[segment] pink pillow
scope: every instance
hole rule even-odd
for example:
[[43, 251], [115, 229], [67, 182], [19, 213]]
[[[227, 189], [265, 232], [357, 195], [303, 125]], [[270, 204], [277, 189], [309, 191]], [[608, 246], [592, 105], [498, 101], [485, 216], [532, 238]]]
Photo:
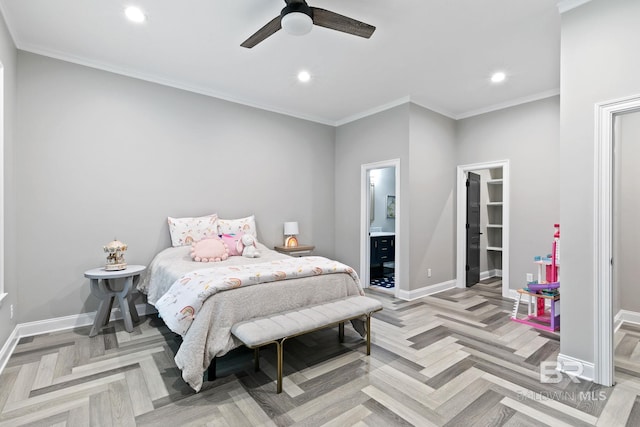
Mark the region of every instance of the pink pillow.
[[241, 241], [243, 233], [239, 233], [237, 234], [222, 234], [221, 238], [226, 244], [228, 248], [228, 256], [241, 256], [244, 247]]
[[194, 261], [199, 262], [219, 262], [227, 259], [229, 251], [225, 242], [221, 239], [217, 237], [212, 238], [206, 238], [197, 242], [192, 245], [191, 256]]

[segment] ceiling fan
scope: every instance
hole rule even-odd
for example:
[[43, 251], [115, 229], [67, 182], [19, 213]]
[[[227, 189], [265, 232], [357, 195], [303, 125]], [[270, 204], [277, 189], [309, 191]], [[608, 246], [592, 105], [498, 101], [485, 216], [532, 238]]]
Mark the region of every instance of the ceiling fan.
[[242, 43], [241, 46], [247, 48], [251, 48], [283, 28], [290, 34], [301, 35], [308, 33], [311, 29], [313, 25], [316, 25], [366, 38], [370, 38], [375, 30], [375, 27], [351, 18], [320, 8], [310, 7], [305, 0], [285, 0], [286, 5], [278, 16], [273, 19]]

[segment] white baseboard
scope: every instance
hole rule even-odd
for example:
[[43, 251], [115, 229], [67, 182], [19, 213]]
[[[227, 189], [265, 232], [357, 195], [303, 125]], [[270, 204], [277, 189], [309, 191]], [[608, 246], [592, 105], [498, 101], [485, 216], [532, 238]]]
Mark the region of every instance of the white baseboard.
[[502, 277], [502, 270], [496, 269], [491, 270], [485, 271], [480, 273], [480, 280], [483, 280], [494, 277]]
[[622, 317], [622, 310], [621, 310], [614, 316], [614, 320], [613, 327], [614, 333], [618, 331], [618, 329], [622, 326], [623, 322]]
[[14, 329], [8, 338], [0, 351], [0, 375], [3, 371], [19, 340], [19, 337], [17, 332], [17, 328]]
[[627, 323], [640, 324], [640, 313], [627, 310], [620, 310], [614, 318], [614, 332], [618, 330], [623, 323]]
[[[54, 332], [92, 325], [97, 312], [93, 312], [50, 319], [39, 321], [23, 323], [16, 326], [0, 351], [0, 374], [1, 374], [16, 346], [20, 338], [36, 335]], [[148, 304], [139, 304], [135, 306], [138, 314], [143, 316], [153, 314], [157, 312], [154, 307]], [[111, 311], [110, 321], [122, 319], [122, 314], [119, 308], [116, 308]]]
[[[16, 327], [19, 337], [25, 337], [71, 329], [85, 326], [92, 325], [96, 314], [96, 312], [68, 316], [38, 321], [19, 324]], [[137, 304], [136, 309], [139, 315], [146, 315], [156, 313], [155, 308], [147, 304]], [[119, 308], [113, 308], [110, 317], [110, 321], [122, 319], [122, 314]]]
[[456, 279], [449, 281], [427, 286], [413, 290], [409, 291], [402, 290], [398, 290], [397, 294], [397, 298], [408, 301], [414, 300], [422, 297], [444, 291], [456, 287]]
[[595, 364], [591, 362], [584, 361], [564, 354], [559, 354], [557, 358], [557, 370], [571, 376], [575, 375], [575, 370], [570, 370], [564, 371], [563, 366], [567, 365], [574, 368], [577, 364], [582, 366], [582, 373], [576, 376], [581, 379], [593, 382], [595, 375]]
[[[399, 290], [396, 296], [397, 298], [408, 301], [414, 300], [422, 297], [440, 292], [456, 287], [457, 281], [454, 279], [448, 281], [422, 287], [411, 291]], [[480, 276], [480, 280], [484, 280], [493, 277], [502, 277], [502, 270], [488, 270], [490, 271], [481, 272]]]

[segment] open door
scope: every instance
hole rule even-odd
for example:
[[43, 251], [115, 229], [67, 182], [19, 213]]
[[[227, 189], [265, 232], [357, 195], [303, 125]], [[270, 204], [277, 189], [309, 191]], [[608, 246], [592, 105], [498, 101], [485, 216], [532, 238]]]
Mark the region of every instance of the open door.
[[[487, 217], [487, 223], [494, 220], [500, 224], [501, 244], [497, 249], [501, 255], [501, 269], [487, 272], [502, 279], [502, 297], [511, 298], [517, 297], [517, 293], [510, 289], [509, 257], [510, 203], [510, 174], [509, 159], [488, 162], [462, 165], [457, 165], [456, 197], [456, 287], [464, 289], [467, 285], [467, 278], [468, 266], [472, 266], [481, 257], [473, 258], [474, 254], [469, 254], [469, 245], [467, 235], [468, 213], [467, 182], [470, 172], [475, 172], [487, 170], [491, 171], [495, 169], [495, 177], [488, 178], [493, 184], [502, 186], [501, 200], [490, 212], [496, 213], [499, 209], [500, 221], [496, 218]], [[489, 181], [476, 184], [481, 190]], [[480, 233], [479, 227], [475, 232]], [[478, 209], [482, 210], [484, 205]], [[481, 244], [484, 245], [484, 238]], [[481, 237], [477, 233], [476, 237]]]
[[[371, 283], [371, 243], [373, 235], [372, 226], [376, 217], [384, 220], [393, 222], [393, 228], [389, 227], [388, 230], [394, 229], [396, 231], [388, 234], [394, 234], [392, 246], [394, 254], [393, 268], [393, 287], [385, 288], [397, 298], [408, 298], [404, 296], [408, 291], [402, 290], [403, 280], [401, 253], [401, 210], [400, 179], [401, 175], [399, 158], [361, 165], [361, 205], [360, 228], [360, 279], [364, 287], [369, 287]], [[376, 203], [372, 197], [374, 194], [371, 180], [370, 171], [376, 169], [395, 168], [394, 179], [394, 188], [388, 191], [382, 186], [377, 185], [381, 183], [374, 183], [376, 193], [384, 197]], [[373, 208], [379, 213], [372, 216]], [[395, 195], [395, 198], [389, 198], [388, 195]]]
[[472, 286], [480, 281], [480, 192], [481, 176], [469, 171], [466, 183], [467, 191], [466, 234], [466, 287]]

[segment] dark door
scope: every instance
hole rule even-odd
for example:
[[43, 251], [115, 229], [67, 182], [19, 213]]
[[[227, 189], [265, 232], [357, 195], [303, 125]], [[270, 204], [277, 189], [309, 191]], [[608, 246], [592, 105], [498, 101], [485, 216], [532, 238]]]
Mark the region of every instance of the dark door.
[[466, 184], [467, 186], [467, 207], [466, 236], [466, 286], [469, 287], [479, 282], [480, 278], [480, 191], [481, 178], [480, 175], [469, 172]]

